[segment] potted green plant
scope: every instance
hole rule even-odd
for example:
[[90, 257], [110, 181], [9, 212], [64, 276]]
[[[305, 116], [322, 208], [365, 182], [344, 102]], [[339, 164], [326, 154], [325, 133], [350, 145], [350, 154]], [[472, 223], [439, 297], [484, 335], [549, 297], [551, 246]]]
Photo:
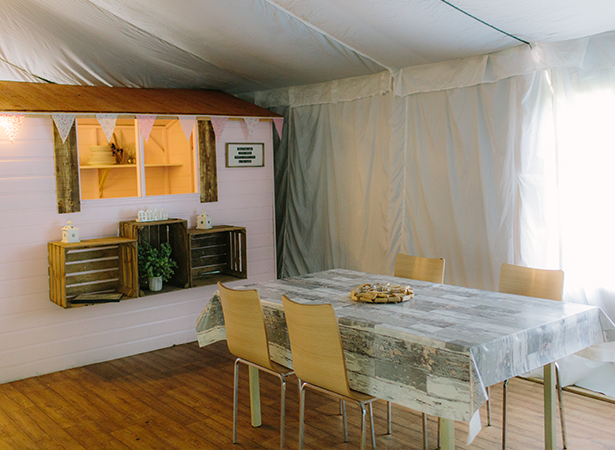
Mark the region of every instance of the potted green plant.
[[142, 280], [147, 280], [150, 291], [158, 291], [162, 289], [162, 282], [169, 280], [174, 273], [174, 269], [177, 267], [177, 263], [171, 258], [172, 248], [167, 242], [160, 245], [160, 249], [154, 248], [148, 243], [139, 244], [138, 255], [138, 259], [139, 275]]

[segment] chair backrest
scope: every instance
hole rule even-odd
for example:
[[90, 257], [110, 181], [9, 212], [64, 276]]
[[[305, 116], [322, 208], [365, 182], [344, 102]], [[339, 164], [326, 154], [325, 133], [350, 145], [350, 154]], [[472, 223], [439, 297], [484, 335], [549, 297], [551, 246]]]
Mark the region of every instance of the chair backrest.
[[394, 276], [399, 277], [408, 278], [421, 281], [426, 281], [436, 283], [442, 283], [444, 275], [445, 261], [443, 258], [426, 258], [413, 256], [399, 253], [396, 258]]
[[350, 396], [345, 360], [341, 338], [336, 316], [333, 307], [329, 304], [322, 304], [308, 305], [295, 302], [283, 295], [282, 298], [290, 340], [293, 366], [296, 376], [302, 380], [309, 383], [345, 396]]
[[223, 312], [228, 346], [230, 352], [235, 356], [271, 369], [271, 364], [268, 339], [260, 298], [256, 290], [236, 290], [228, 288], [218, 282], [219, 293]]
[[562, 297], [564, 277], [564, 272], [561, 270], [554, 270], [538, 269], [503, 263], [500, 272], [498, 290], [500, 292], [540, 298], [561, 301]]

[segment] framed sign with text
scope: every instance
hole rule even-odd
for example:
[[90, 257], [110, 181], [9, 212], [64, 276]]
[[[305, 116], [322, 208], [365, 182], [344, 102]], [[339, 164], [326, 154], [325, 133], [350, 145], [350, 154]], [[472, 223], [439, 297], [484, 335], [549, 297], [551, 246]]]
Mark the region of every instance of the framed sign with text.
[[226, 143], [226, 167], [264, 167], [264, 143]]

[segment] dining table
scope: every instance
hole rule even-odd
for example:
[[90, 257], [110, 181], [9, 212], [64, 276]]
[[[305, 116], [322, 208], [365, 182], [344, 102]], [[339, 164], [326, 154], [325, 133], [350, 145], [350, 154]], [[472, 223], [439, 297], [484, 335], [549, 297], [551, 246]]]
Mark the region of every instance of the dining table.
[[[468, 444], [481, 430], [479, 408], [488, 400], [487, 387], [541, 367], [544, 371], [545, 450], [556, 449], [555, 374], [554, 361], [596, 345], [615, 341], [615, 325], [599, 307], [554, 301], [470, 288], [342, 269], [333, 269], [320, 272], [246, 285], [238, 289], [256, 289], [261, 299], [270, 343], [271, 359], [292, 368], [292, 356], [281, 298], [283, 294], [295, 301], [308, 304], [329, 303], [335, 310], [342, 338], [351, 388], [441, 419], [441, 449], [454, 450], [454, 422], [459, 421], [468, 424]], [[399, 303], [369, 303], [352, 301], [350, 291], [363, 283], [374, 284], [408, 285], [412, 288], [415, 297]], [[196, 327], [199, 345], [205, 346], [225, 339], [224, 318], [217, 290], [197, 320]], [[257, 427], [260, 423], [258, 372], [255, 368], [250, 373], [252, 424]]]

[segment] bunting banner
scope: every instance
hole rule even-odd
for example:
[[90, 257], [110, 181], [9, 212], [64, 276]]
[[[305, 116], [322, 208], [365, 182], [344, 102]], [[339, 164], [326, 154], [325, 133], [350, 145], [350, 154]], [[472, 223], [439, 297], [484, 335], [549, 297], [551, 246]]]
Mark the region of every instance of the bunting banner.
[[103, 131], [109, 143], [110, 142], [112, 138], [118, 114], [97, 114], [96, 117], [103, 130]]
[[22, 124], [25, 114], [0, 114], [0, 125], [4, 128], [7, 135], [8, 135], [9, 141], [13, 144], [17, 134]]
[[188, 116], [178, 116], [179, 121], [183, 131], [186, 137], [187, 141], [190, 141], [190, 137], [194, 127], [196, 123], [196, 115], [190, 115]]
[[76, 115], [72, 114], [52, 114], [52, 118], [57, 128], [63, 143], [65, 142], [70, 131], [74, 123]]
[[256, 131], [257, 126], [260, 119], [257, 117], [244, 117], [244, 120], [247, 126], [248, 130], [248, 140], [252, 140]]
[[136, 115], [136, 116], [141, 133], [145, 143], [147, 143], [155, 121], [156, 119], [156, 115]]
[[227, 122], [229, 118], [228, 116], [219, 116], [217, 117], [210, 117], [211, 122], [213, 127], [216, 139], [216, 143], [220, 139], [225, 127]]
[[278, 136], [280, 139], [281, 141], [282, 135], [284, 118], [282, 117], [278, 117], [280, 118], [273, 118], [272, 120], [275, 126], [275, 128], [278, 134]]

